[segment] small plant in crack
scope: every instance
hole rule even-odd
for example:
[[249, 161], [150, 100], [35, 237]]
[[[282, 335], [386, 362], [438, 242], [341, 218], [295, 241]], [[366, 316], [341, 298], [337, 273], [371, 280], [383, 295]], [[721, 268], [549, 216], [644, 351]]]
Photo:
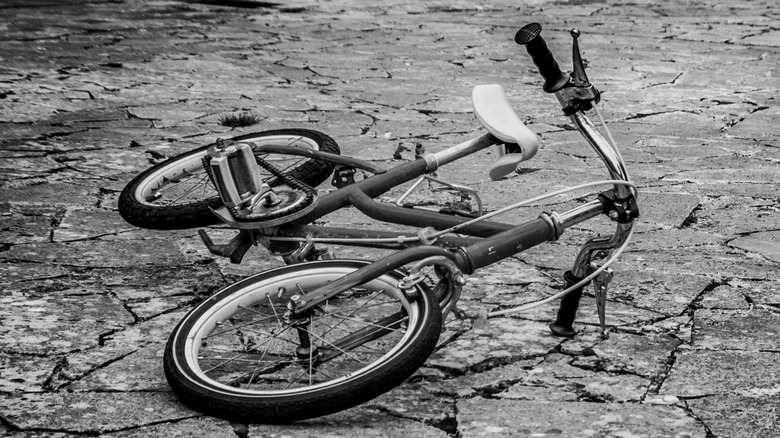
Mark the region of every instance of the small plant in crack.
[[701, 205], [697, 205], [689, 214], [685, 219], [678, 227], [680, 229], [689, 228], [698, 222], [697, 212], [701, 209]]
[[233, 128], [238, 127], [243, 127], [253, 125], [259, 122], [260, 118], [256, 115], [250, 111], [242, 112], [238, 114], [233, 114], [222, 116], [218, 119], [221, 125]]

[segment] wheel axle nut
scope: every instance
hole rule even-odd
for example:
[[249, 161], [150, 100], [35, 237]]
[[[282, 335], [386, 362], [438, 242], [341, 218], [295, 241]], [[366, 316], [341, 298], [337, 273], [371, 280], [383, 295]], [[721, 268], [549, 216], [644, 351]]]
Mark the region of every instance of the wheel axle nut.
[[290, 302], [288, 303], [288, 307], [290, 310], [294, 310], [300, 307], [305, 305], [306, 303], [305, 301], [301, 299], [301, 295], [294, 295], [290, 297]]

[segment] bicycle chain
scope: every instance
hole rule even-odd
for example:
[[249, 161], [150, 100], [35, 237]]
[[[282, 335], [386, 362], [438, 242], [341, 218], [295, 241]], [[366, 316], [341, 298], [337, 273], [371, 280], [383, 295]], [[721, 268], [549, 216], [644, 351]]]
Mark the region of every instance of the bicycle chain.
[[262, 216], [260, 220], [249, 217], [242, 217], [238, 216], [233, 208], [228, 208], [232, 216], [239, 222], [257, 222], [268, 221], [291, 215], [311, 205], [314, 201], [316, 194], [316, 190], [293, 177], [279, 170], [259, 156], [255, 155], [255, 159], [258, 165], [269, 172], [279, 180], [292, 189], [303, 192], [305, 195], [304, 201], [288, 210], [283, 211]]

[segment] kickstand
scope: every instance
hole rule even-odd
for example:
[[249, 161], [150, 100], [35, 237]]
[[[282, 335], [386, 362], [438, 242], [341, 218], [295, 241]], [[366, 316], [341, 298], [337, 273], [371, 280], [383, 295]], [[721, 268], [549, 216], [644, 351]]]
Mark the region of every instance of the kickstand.
[[613, 271], [610, 269], [606, 269], [597, 275], [593, 280], [597, 305], [597, 309], [600, 325], [602, 338], [606, 336], [606, 315], [605, 311], [608, 286], [613, 276]]

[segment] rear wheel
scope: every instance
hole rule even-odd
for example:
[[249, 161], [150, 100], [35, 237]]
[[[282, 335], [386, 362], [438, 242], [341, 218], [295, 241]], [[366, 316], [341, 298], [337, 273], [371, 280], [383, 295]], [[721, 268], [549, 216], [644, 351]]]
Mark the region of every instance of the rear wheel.
[[[162, 229], [183, 229], [210, 225], [218, 222], [217, 217], [209, 210], [221, 207], [222, 203], [204, 168], [203, 159], [210, 144], [171, 158], [148, 169], [131, 180], [121, 193], [118, 202], [119, 212], [126, 221], [141, 228]], [[281, 129], [239, 136], [230, 139], [239, 142], [250, 142], [258, 146], [271, 145], [292, 146], [336, 154], [340, 152], [337, 144], [328, 136], [317, 131], [300, 129]], [[333, 170], [333, 164], [323, 161], [294, 155], [257, 153], [256, 155], [291, 177], [313, 188], [326, 180]], [[273, 187], [283, 183], [262, 168], [263, 178]]]
[[315, 262], [278, 268], [248, 278], [226, 288], [193, 309], [176, 327], [165, 348], [164, 367], [169, 384], [180, 399], [193, 408], [207, 414], [244, 422], [288, 422], [320, 416], [346, 409], [367, 401], [393, 388], [408, 378], [422, 365], [433, 350], [440, 334], [442, 318], [438, 305], [426, 287], [418, 286], [412, 299], [397, 286], [402, 274], [391, 272], [344, 292], [320, 305], [304, 318], [293, 320], [285, 317], [291, 296], [317, 289], [367, 264], [363, 262], [338, 260]]

